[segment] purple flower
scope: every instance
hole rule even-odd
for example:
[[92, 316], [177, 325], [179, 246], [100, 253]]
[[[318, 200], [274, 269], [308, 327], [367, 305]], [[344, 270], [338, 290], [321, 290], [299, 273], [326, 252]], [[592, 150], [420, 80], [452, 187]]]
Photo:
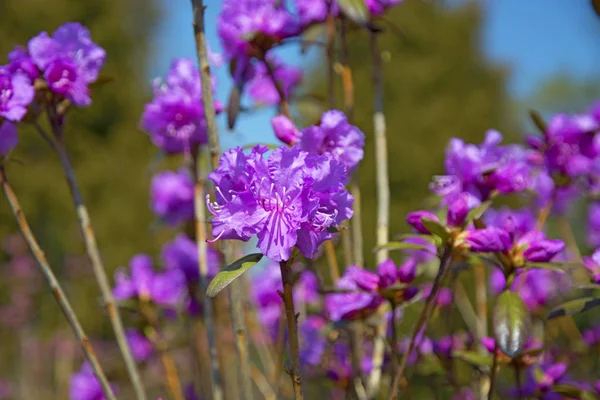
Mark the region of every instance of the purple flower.
[[91, 104], [88, 85], [96, 80], [106, 57], [106, 52], [91, 40], [91, 36], [87, 28], [78, 23], [70, 22], [63, 25], [57, 29], [51, 38], [46, 32], [42, 32], [29, 41], [28, 49], [32, 60], [43, 73], [44, 77], [52, 91], [69, 99], [77, 106], [87, 106]]
[[159, 217], [170, 225], [174, 225], [194, 219], [194, 181], [184, 168], [177, 172], [171, 171], [164, 171], [159, 173], [153, 177], [151, 185], [151, 208]]
[[25, 74], [30, 80], [32, 83], [39, 75], [39, 71], [37, 67], [33, 61], [26, 48], [21, 46], [16, 46], [13, 51], [8, 54], [8, 59], [10, 63], [9, 68], [12, 73], [16, 73], [19, 72]]
[[258, 237], [258, 247], [264, 255], [276, 262], [289, 259], [293, 246], [297, 246], [305, 257], [311, 258], [321, 243], [332, 237], [327, 228], [337, 225], [352, 216], [352, 196], [342, 187], [347, 175], [344, 166], [327, 155], [312, 156], [295, 146], [291, 148], [281, 147], [276, 150], [266, 159], [262, 156], [268, 149], [264, 146], [255, 146], [247, 157], [239, 147], [228, 151], [222, 157], [219, 167], [208, 176], [217, 186], [216, 190], [217, 198], [214, 203], [208, 203], [209, 210], [213, 215], [213, 235], [217, 238], [226, 238], [246, 241], [254, 236]]
[[600, 283], [600, 249], [596, 249], [593, 254], [589, 257], [584, 257], [583, 260], [585, 266], [588, 270], [590, 274], [592, 281], [596, 283]]
[[510, 238], [507, 232], [501, 229], [494, 227], [489, 227], [482, 229], [470, 230], [466, 238], [466, 242], [474, 252], [507, 252], [510, 248]]
[[[546, 395], [550, 394], [553, 386], [560, 383], [564, 380], [567, 369], [567, 364], [561, 362], [553, 363], [546, 361], [544, 363], [537, 365], [532, 365], [527, 371], [526, 376], [526, 380], [523, 385], [521, 395], [534, 396], [541, 392], [543, 394], [539, 398], [550, 399], [555, 397], [549, 397]], [[555, 398], [563, 398], [561, 395]]]
[[[282, 302], [281, 298], [277, 292], [283, 290], [283, 286], [281, 276], [279, 263], [271, 261], [258, 273], [252, 277], [252, 296], [257, 306], [258, 314], [260, 320], [272, 337], [276, 337], [279, 324], [279, 320], [282, 316]], [[293, 289], [294, 302], [296, 305], [303, 304], [316, 304], [319, 302], [318, 285], [316, 278], [312, 272], [306, 270], [301, 273], [299, 278]]]
[[153, 351], [153, 346], [151, 342], [140, 332], [136, 329], [131, 328], [126, 330], [126, 335], [129, 346], [135, 359], [140, 362], [145, 361], [152, 355]]
[[377, 269], [378, 281], [378, 286], [385, 288], [394, 285], [398, 281], [400, 272], [394, 262], [390, 259], [386, 259], [379, 264]]
[[326, 324], [326, 321], [323, 317], [315, 315], [310, 315], [299, 325], [299, 333], [301, 341], [300, 348], [300, 359], [301, 363], [311, 366], [317, 366], [321, 363], [326, 344], [326, 339], [323, 332]]
[[0, 126], [0, 155], [6, 154], [16, 147], [19, 140], [16, 126], [9, 121], [3, 121]]
[[[198, 255], [198, 249], [196, 243], [192, 240], [184, 233], [180, 233], [170, 242], [164, 245], [161, 254], [164, 266], [168, 270], [172, 269], [181, 271], [185, 276], [188, 283], [193, 283], [198, 282], [199, 278]], [[208, 276], [211, 280], [219, 270], [222, 263], [219, 253], [211, 247], [207, 247], [207, 252]]]
[[275, 133], [276, 137], [282, 142], [289, 145], [293, 145], [299, 132], [293, 122], [288, 118], [282, 114], [271, 119], [271, 124]]
[[116, 284], [113, 290], [114, 297], [118, 300], [126, 300], [132, 298], [138, 298], [142, 300], [151, 301], [159, 305], [176, 305], [181, 301], [184, 293], [185, 281], [183, 274], [178, 270], [169, 270], [161, 274], [156, 274], [152, 267], [152, 258], [147, 255], [141, 254], [133, 257], [130, 262], [131, 274], [129, 278], [123, 270], [116, 271], [115, 276], [115, 280]]
[[476, 207], [480, 204], [479, 200], [468, 193], [464, 192], [456, 196], [456, 197], [453, 201], [449, 203], [448, 207], [447, 216], [447, 223], [449, 226], [458, 227], [464, 223], [466, 218], [468, 214], [471, 209]]
[[434, 182], [430, 187], [433, 192], [444, 197], [446, 202], [451, 202], [459, 194], [463, 192], [469, 193], [482, 201], [487, 200], [492, 192], [511, 193], [523, 191], [531, 184], [531, 169], [528, 163], [528, 152], [523, 148], [517, 145], [511, 145], [499, 146], [503, 136], [497, 131], [491, 130], [486, 133], [484, 141], [480, 146], [464, 143], [461, 139], [453, 138], [447, 150], [445, 163], [446, 175], [434, 178]]
[[[277, 89], [268, 73], [266, 66], [261, 62], [253, 66], [253, 72], [252, 77], [248, 82], [248, 93], [252, 100], [258, 104], [271, 105], [279, 104], [281, 100]], [[274, 71], [274, 75], [276, 80], [282, 87], [285, 97], [289, 97], [290, 93], [298, 86], [302, 78], [302, 69], [295, 67], [286, 65], [273, 57], [269, 57], [268, 61], [271, 65]]]
[[[353, 319], [361, 316], [365, 313], [369, 313], [375, 310], [383, 303], [383, 299], [376, 292], [370, 293], [364, 289], [365, 282], [371, 281], [378, 277], [374, 274], [363, 270], [356, 266], [350, 266], [346, 270], [341, 278], [336, 283], [336, 288], [351, 291], [347, 293], [340, 293], [330, 294], [326, 296], [326, 308], [332, 321], [339, 321], [343, 319]], [[366, 281], [367, 274], [371, 274], [370, 278]]]
[[[295, 0], [295, 5], [297, 10], [301, 25], [304, 29], [313, 24], [325, 22], [329, 14], [329, 5], [327, 0]], [[332, 2], [331, 6], [332, 8], [331, 13], [336, 17], [339, 13], [339, 8], [336, 2]]]
[[426, 211], [415, 211], [407, 214], [406, 219], [407, 223], [413, 227], [417, 232], [425, 234], [432, 234], [424, 225], [422, 221], [423, 218], [429, 219], [439, 223], [437, 216], [430, 212]]
[[336, 110], [332, 110], [326, 112], [322, 115], [320, 125], [307, 128], [302, 130], [298, 138], [297, 142], [300, 147], [311, 154], [331, 154], [334, 159], [343, 163], [350, 172], [354, 170], [365, 154], [363, 149], [365, 137], [362, 131], [355, 126], [350, 124], [343, 112]]
[[[70, 389], [70, 400], [105, 400], [106, 398], [103, 393], [102, 388], [93, 371], [92, 367], [86, 361], [82, 366], [79, 372], [75, 373], [71, 378]], [[113, 386], [113, 392], [116, 390]]]
[[[199, 71], [192, 60], [186, 59], [175, 59], [172, 63], [165, 82], [160, 79], [156, 79], [153, 86], [154, 94], [153, 100], [145, 106], [141, 122], [142, 128], [150, 134], [152, 142], [157, 146], [169, 153], [189, 152], [195, 146], [207, 143], [206, 124], [201, 98], [201, 84]], [[217, 102], [215, 106], [217, 112], [222, 111], [222, 106]]]
[[594, 202], [589, 206], [588, 213], [587, 237], [587, 241], [590, 246], [595, 247], [600, 246], [600, 202]]
[[243, 57], [254, 54], [251, 43], [257, 34], [268, 38], [275, 43], [283, 39], [296, 35], [299, 31], [299, 25], [293, 16], [282, 6], [271, 0], [224, 0], [217, 22], [217, 31], [226, 54], [228, 58]]
[[381, 15], [386, 9], [402, 2], [404, 0], [365, 0], [365, 5], [366, 3], [367, 8], [372, 15]]
[[27, 107], [33, 99], [34, 95], [34, 90], [27, 76], [19, 72], [11, 73], [9, 69], [5, 66], [0, 66], [0, 116], [10, 121], [19, 121], [24, 117], [27, 112]]
[[550, 260], [559, 253], [565, 248], [565, 244], [560, 240], [549, 240], [541, 240], [531, 243], [530, 245], [523, 253], [525, 260], [532, 262], [546, 262]]

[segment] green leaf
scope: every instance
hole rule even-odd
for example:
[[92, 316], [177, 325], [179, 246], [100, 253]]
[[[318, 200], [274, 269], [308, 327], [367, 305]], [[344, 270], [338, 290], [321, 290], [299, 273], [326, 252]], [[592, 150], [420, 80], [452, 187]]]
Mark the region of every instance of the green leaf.
[[338, 0], [337, 3], [342, 11], [347, 17], [360, 24], [364, 24], [368, 22], [369, 17], [369, 13], [366, 6], [364, 0]]
[[573, 386], [564, 384], [559, 384], [561, 385], [556, 385], [552, 387], [551, 391], [570, 397], [568, 398], [585, 400], [596, 398], [589, 392], [585, 391]]
[[547, 319], [552, 319], [558, 317], [577, 314], [584, 312], [599, 305], [600, 305], [600, 298], [588, 297], [582, 298], [568, 301], [560, 305], [555, 308], [548, 314]]
[[250, 149], [258, 145], [262, 145], [266, 146], [269, 150], [274, 150], [281, 146], [279, 146], [271, 144], [257, 143], [250, 143], [252, 144], [245, 145], [241, 148], [246, 149]]
[[449, 238], [449, 233], [446, 227], [438, 221], [432, 219], [426, 218], [420, 218], [425, 228], [430, 232], [445, 241]]
[[481, 354], [477, 352], [471, 351], [454, 351], [452, 356], [474, 366], [481, 367], [489, 367], [493, 364], [493, 359], [491, 355], [487, 354]]
[[393, 241], [395, 242], [389, 242], [380, 246], [377, 246], [373, 251], [388, 250], [404, 250], [408, 249], [421, 250], [431, 252], [431, 248], [426, 247], [426, 246], [413, 243], [404, 242], [400, 241], [399, 242]]
[[467, 225], [473, 221], [481, 218], [485, 212], [486, 211], [490, 208], [492, 204], [492, 200], [487, 200], [482, 203], [477, 207], [469, 211], [467, 215], [466, 220]]
[[565, 273], [566, 272], [564, 266], [559, 263], [545, 262], [538, 262], [534, 263], [527, 263], [524, 268], [531, 269], [542, 269], [549, 270], [557, 272]]
[[494, 310], [493, 320], [495, 339], [500, 349], [507, 355], [512, 358], [520, 354], [527, 340], [531, 326], [531, 317], [523, 301], [519, 295], [513, 292], [505, 291], [498, 297]]
[[409, 233], [407, 234], [402, 234], [396, 235], [392, 238], [397, 241], [403, 241], [407, 239], [422, 239], [426, 240], [431, 241], [431, 236], [428, 234], [413, 233]]
[[263, 255], [260, 253], [254, 253], [243, 257], [222, 269], [213, 279], [207, 288], [206, 295], [211, 298], [215, 296], [236, 279], [262, 259]]

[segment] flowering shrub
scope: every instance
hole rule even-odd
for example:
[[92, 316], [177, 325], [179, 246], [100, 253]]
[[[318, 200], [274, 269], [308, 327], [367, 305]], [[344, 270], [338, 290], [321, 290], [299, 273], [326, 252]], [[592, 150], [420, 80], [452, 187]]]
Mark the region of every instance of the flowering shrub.
[[[59, 156], [73, 199], [87, 251], [135, 398], [144, 400], [151, 383], [139, 370], [157, 368], [165, 390], [174, 400], [207, 397], [222, 390], [224, 340], [229, 337], [236, 350], [241, 398], [252, 398], [254, 379], [266, 398], [302, 398], [311, 382], [330, 382], [319, 389], [328, 398], [396, 398], [413, 384], [407, 367], [448, 387], [448, 398], [469, 399], [483, 396], [590, 399], [600, 394], [600, 382], [586, 363], [584, 348], [596, 352], [600, 341], [599, 327], [586, 327], [581, 335], [571, 319], [563, 326], [572, 341], [571, 347], [542, 340], [544, 321], [589, 310], [599, 304], [600, 250], [582, 256], [565, 215], [575, 197], [589, 198], [588, 246], [599, 246], [597, 195], [600, 159], [600, 105], [580, 115], [557, 114], [546, 122], [535, 116], [542, 135], [530, 135], [521, 143], [506, 143], [498, 130], [487, 130], [480, 145], [453, 138], [446, 149], [443, 174], [432, 177], [429, 188], [436, 201], [405, 216], [411, 230], [389, 239], [389, 182], [381, 92], [376, 89], [374, 122], [379, 210], [374, 261], [351, 245], [370, 232], [360, 231], [360, 189], [353, 181], [363, 159], [367, 128], [354, 125], [350, 113], [330, 107], [317, 124], [300, 129], [291, 110], [303, 73], [277, 59], [273, 51], [319, 23], [335, 28], [338, 19], [351, 20], [375, 40], [381, 32], [372, 23], [400, 0], [341, 1], [295, 1], [295, 6], [276, 0], [225, 0], [216, 27], [225, 54], [211, 54], [198, 34], [199, 60], [175, 59], [165, 79], [154, 80], [152, 96], [141, 115], [140, 126], [156, 148], [181, 165], [175, 170], [160, 171], [151, 180], [150, 207], [158, 219], [176, 232], [164, 245], [157, 261], [149, 254], [132, 255], [128, 268], [118, 268], [111, 285], [95, 239], [94, 230], [67, 153], [63, 131], [71, 108], [92, 106], [92, 84], [98, 80], [107, 55], [82, 24], [67, 22], [50, 35], [44, 31], [8, 55], [9, 65], [0, 66], [0, 182], [33, 259], [19, 246], [9, 245], [11, 286], [23, 288], [0, 313], [4, 325], [23, 325], [32, 308], [27, 299], [37, 288], [29, 273], [36, 261], [80, 344], [86, 360], [70, 380], [71, 400], [114, 399], [129, 383], [108, 381], [119, 374], [105, 372], [97, 343], [91, 343], [27, 222], [7, 175], [20, 126], [32, 124]], [[220, 151], [214, 116], [226, 110], [213, 96], [219, 83], [208, 72], [227, 60], [235, 90], [247, 93], [254, 103], [273, 108], [272, 131], [281, 144], [272, 149], [263, 144]], [[172, 354], [182, 346], [211, 378], [197, 389], [181, 360]], [[374, 51], [374, 86], [379, 85], [382, 64]], [[280, 375], [285, 357], [292, 384], [284, 385]], [[202, 4], [194, 3], [199, 33], [203, 30]], [[231, 98], [227, 108], [230, 123], [240, 110]], [[547, 222], [556, 220], [563, 226], [559, 235]], [[509, 197], [517, 200], [519, 207], [502, 206]], [[438, 336], [427, 329], [434, 324], [444, 333]], [[234, 327], [225, 332], [222, 319]]]

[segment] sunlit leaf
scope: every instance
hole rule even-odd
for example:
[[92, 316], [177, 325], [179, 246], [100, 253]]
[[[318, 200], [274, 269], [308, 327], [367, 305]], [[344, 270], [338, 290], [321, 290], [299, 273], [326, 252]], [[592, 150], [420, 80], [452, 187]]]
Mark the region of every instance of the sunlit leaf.
[[431, 248], [423, 245], [412, 243], [399, 241], [399, 242], [393, 241], [395, 242], [389, 242], [380, 246], [377, 246], [373, 251], [388, 250], [407, 250], [405, 249], [421, 250], [431, 252]]
[[206, 295], [211, 298], [215, 296], [236, 279], [262, 259], [263, 255], [260, 253], [254, 253], [243, 257], [222, 269], [213, 279], [210, 283], [207, 289]]
[[531, 326], [531, 317], [521, 297], [516, 293], [508, 291], [504, 291], [498, 298], [494, 310], [493, 320], [495, 339], [498, 346], [503, 352], [510, 357], [514, 357], [520, 354], [527, 340]]
[[492, 204], [492, 200], [483, 201], [480, 205], [473, 209], [468, 212], [466, 219], [466, 223], [468, 224], [473, 221], [476, 220], [480, 219], [486, 211], [490, 208]]
[[550, 319], [563, 316], [578, 314], [589, 310], [599, 305], [600, 305], [600, 298], [588, 297], [582, 298], [568, 301], [560, 305], [555, 308], [548, 314], [547, 319]]

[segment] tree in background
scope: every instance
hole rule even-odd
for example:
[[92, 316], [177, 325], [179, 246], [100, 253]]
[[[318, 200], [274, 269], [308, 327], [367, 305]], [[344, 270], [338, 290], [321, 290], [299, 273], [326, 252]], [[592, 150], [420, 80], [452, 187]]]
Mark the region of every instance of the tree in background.
[[[426, 183], [433, 175], [442, 173], [444, 151], [451, 137], [461, 137], [467, 142], [480, 142], [491, 126], [510, 136], [507, 120], [509, 100], [505, 90], [507, 70], [485, 59], [480, 45], [482, 13], [480, 6], [472, 3], [459, 7], [448, 8], [422, 1], [412, 1], [390, 11], [385, 17], [404, 32], [400, 35], [392, 33], [390, 28], [380, 39], [380, 47], [384, 54], [385, 109], [388, 134], [388, 156], [390, 175], [391, 205], [390, 234], [406, 231], [404, 216], [411, 210], [422, 208], [429, 193]], [[349, 52], [355, 87], [355, 123], [366, 133], [365, 155], [374, 154], [372, 112], [371, 60], [367, 34], [363, 31], [352, 33], [349, 38]], [[364, 249], [366, 255], [370, 254], [375, 245], [376, 197], [365, 194], [375, 193], [375, 159], [366, 155], [360, 167], [364, 233]], [[315, 91], [325, 92], [324, 84], [320, 82]], [[342, 94], [338, 91], [338, 107], [342, 107]], [[324, 64], [320, 63], [317, 72], [325, 71]], [[365, 261], [370, 264], [373, 260], [367, 256]]]

